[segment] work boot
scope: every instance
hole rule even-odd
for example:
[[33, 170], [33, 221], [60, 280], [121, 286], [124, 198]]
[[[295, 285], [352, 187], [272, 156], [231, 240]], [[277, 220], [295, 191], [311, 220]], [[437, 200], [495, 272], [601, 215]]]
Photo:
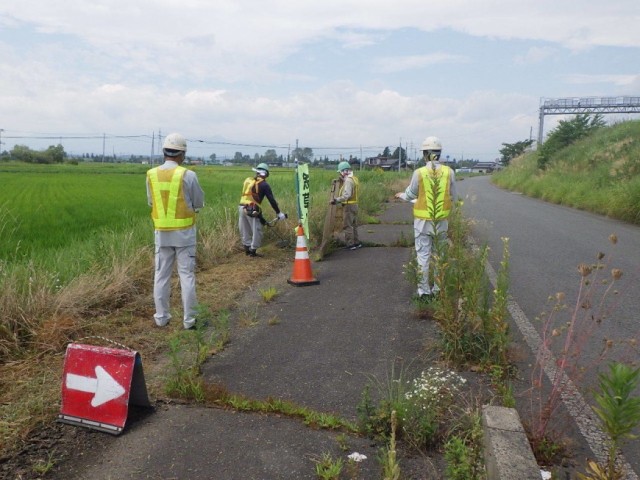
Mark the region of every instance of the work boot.
[[262, 257], [262, 255], [258, 254], [256, 251], [256, 249], [249, 249], [248, 255], [251, 257]]
[[244, 250], [246, 255], [250, 255], [250, 250], [251, 252], [250, 246], [244, 245], [243, 244]]

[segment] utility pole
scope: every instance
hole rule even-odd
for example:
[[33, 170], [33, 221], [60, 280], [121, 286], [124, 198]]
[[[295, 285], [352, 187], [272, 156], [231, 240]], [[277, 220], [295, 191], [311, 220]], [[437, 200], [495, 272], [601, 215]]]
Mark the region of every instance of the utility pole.
[[106, 135], [107, 134], [103, 133], [103, 138], [102, 155], [102, 163], [104, 163], [105, 155], [105, 147]]
[[4, 132], [4, 129], [0, 128], [0, 157], [2, 154], [2, 139], [1, 141], [2, 132]]
[[152, 132], [152, 140], [150, 158], [150, 163], [152, 167], [154, 163], [154, 157], [155, 139], [155, 132]]
[[402, 153], [402, 149], [401, 145], [403, 144], [401, 142], [402, 140], [400, 136], [399, 143], [399, 153], [398, 168], [398, 172], [400, 172], [401, 166]]

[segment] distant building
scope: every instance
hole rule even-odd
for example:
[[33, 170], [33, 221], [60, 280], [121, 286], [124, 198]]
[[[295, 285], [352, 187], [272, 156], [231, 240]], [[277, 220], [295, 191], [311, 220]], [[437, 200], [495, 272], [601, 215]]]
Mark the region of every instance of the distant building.
[[455, 170], [457, 166], [457, 163], [455, 159], [450, 160], [447, 156], [447, 158], [442, 158], [441, 156], [440, 162], [445, 165]]
[[[381, 156], [377, 156], [375, 157], [369, 157], [364, 159], [363, 166], [366, 169], [381, 169], [385, 171], [397, 171], [398, 169], [399, 160], [397, 158], [393, 158]], [[403, 159], [400, 165], [401, 168], [407, 168], [407, 163], [405, 159]]]
[[471, 171], [475, 173], [491, 173], [502, 168], [502, 165], [496, 162], [478, 162], [471, 167]]

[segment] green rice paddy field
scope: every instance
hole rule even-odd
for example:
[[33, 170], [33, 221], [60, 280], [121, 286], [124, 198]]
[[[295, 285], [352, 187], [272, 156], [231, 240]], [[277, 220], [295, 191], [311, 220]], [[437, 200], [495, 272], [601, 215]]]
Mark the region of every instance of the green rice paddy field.
[[[6, 163], [0, 165], [0, 179], [2, 186], [0, 193], [0, 260], [11, 262], [49, 255], [56, 250], [83, 243], [99, 232], [119, 232], [141, 226], [148, 229], [148, 241], [152, 243], [152, 227], [145, 189], [145, 175], [150, 165], [113, 164], [41, 165]], [[206, 209], [235, 211], [244, 178], [254, 174], [249, 168], [197, 166], [192, 169], [197, 172], [205, 195]], [[274, 168], [269, 181], [283, 210], [295, 216], [295, 187], [293, 170]], [[312, 194], [326, 188], [336, 172], [325, 170], [313, 170], [311, 177]]]

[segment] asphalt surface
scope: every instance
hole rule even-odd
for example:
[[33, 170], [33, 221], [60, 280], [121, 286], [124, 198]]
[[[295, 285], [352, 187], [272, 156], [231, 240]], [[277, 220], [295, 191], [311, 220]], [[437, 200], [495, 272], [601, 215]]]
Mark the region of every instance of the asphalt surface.
[[[511, 337], [529, 357], [538, 340], [530, 332], [540, 332], [543, 325], [540, 315], [552, 305], [547, 298], [558, 292], [565, 293], [566, 311], [554, 313], [556, 326], [561, 327], [571, 319], [579, 290], [578, 264], [595, 264], [598, 253], [603, 251], [606, 268], [589, 276], [593, 286], [582, 292], [581, 303], [591, 302], [594, 306], [590, 311], [581, 309], [576, 314], [576, 324], [580, 333], [572, 343], [574, 363], [579, 366], [579, 370], [566, 369], [586, 401], [593, 403], [593, 393], [599, 391], [597, 372], [604, 372], [609, 361], [616, 360], [632, 365], [638, 361], [638, 347], [624, 340], [639, 339], [640, 331], [638, 326], [640, 271], [639, 259], [640, 245], [640, 228], [636, 225], [563, 206], [548, 203], [496, 187], [487, 176], [478, 176], [457, 183], [458, 193], [464, 200], [464, 213], [468, 218], [481, 219], [474, 225], [473, 235], [480, 245], [486, 242], [490, 249], [489, 257], [494, 269], [498, 270], [502, 254], [502, 237], [509, 238], [509, 294], [521, 310], [520, 321], [512, 324]], [[602, 433], [592, 427], [601, 425], [597, 416], [577, 402], [575, 395], [570, 395], [567, 404], [581, 431], [581, 439], [586, 439], [593, 453], [587, 453], [590, 458], [606, 458], [606, 442], [602, 441]], [[640, 474], [640, 439], [625, 439], [622, 451], [636, 474]], [[614, 267], [625, 273], [615, 286], [615, 294], [611, 293], [605, 298], [604, 293], [610, 282], [610, 272]], [[557, 356], [565, 348], [564, 340], [550, 345]], [[614, 341], [614, 346], [606, 355], [602, 348], [606, 340]], [[611, 233], [619, 238], [615, 247], [609, 240]], [[526, 365], [521, 365], [522, 375], [527, 378]], [[640, 436], [640, 427], [636, 427], [633, 433]], [[585, 464], [587, 460], [576, 457]], [[603, 320], [594, 322], [593, 317]]]
[[[403, 240], [412, 239], [411, 204], [389, 203], [379, 225], [363, 225], [359, 230], [364, 247], [354, 251], [334, 250], [320, 262], [312, 262], [313, 274], [320, 281], [318, 285], [296, 286], [286, 283], [292, 271], [282, 272], [265, 280], [267, 287], [276, 287], [280, 294], [270, 303], [262, 302], [257, 288], [248, 293], [244, 303], [257, 311], [259, 322], [253, 327], [235, 330], [230, 343], [223, 352], [209, 359], [202, 368], [205, 382], [224, 386], [230, 392], [261, 400], [275, 398], [290, 401], [318, 412], [334, 414], [354, 422], [357, 418], [357, 406], [367, 383], [385, 386], [392, 371], [418, 372], [434, 361], [429, 345], [437, 336], [434, 322], [416, 319], [411, 298], [414, 290], [405, 277], [403, 267], [410, 259], [412, 249], [394, 246]], [[316, 479], [315, 462], [326, 452], [347, 462], [347, 455], [357, 452], [368, 457], [359, 464], [359, 479], [381, 479], [381, 468], [377, 457], [382, 446], [366, 438], [350, 435], [345, 439], [339, 432], [315, 429], [294, 418], [195, 406], [159, 404], [154, 412], [129, 423], [121, 436], [105, 439], [102, 433], [99, 450], [69, 463], [61, 474], [66, 479], [218, 479], [232, 480]], [[442, 458], [407, 456], [400, 458], [405, 478], [442, 478]], [[374, 387], [371, 392], [375, 398], [381, 392]]]

